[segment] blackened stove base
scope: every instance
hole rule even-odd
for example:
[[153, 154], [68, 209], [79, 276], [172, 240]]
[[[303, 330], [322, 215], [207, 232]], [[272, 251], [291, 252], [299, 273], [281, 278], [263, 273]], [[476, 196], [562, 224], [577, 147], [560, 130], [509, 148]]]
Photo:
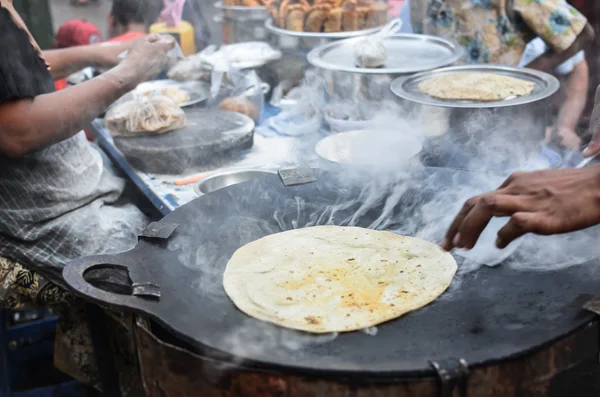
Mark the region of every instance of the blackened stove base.
[[[145, 321], [138, 319], [135, 330], [142, 377], [148, 395], [158, 395], [166, 397], [276, 397], [345, 397], [349, 396], [366, 397], [392, 396], [397, 397], [442, 397], [439, 379], [435, 377], [378, 379], [304, 376], [292, 373], [262, 372], [242, 367], [239, 363], [219, 362], [174, 346], [157, 335], [156, 327], [152, 327]], [[475, 397], [596, 397], [600, 395], [600, 366], [597, 361], [599, 324], [595, 323], [556, 343], [520, 358], [471, 369], [466, 386], [466, 396]]]
[[[180, 225], [168, 241], [141, 241], [133, 251], [121, 255], [86, 258], [72, 262], [65, 271], [65, 279], [79, 295], [111, 307], [130, 309], [150, 316], [184, 341], [203, 351], [223, 353], [219, 357], [251, 367], [282, 371], [343, 376], [406, 377], [432, 376], [430, 361], [441, 361], [453, 357], [465, 359], [469, 366], [479, 366], [516, 358], [550, 345], [592, 321], [593, 315], [568, 305], [581, 293], [595, 294], [600, 284], [599, 275], [594, 269], [597, 264], [583, 265], [555, 272], [523, 272], [504, 266], [482, 269], [464, 277], [458, 290], [444, 295], [426, 308], [379, 326], [377, 336], [370, 336], [362, 332], [344, 333], [331, 342], [298, 349], [290, 348], [288, 341], [298, 339], [298, 333], [250, 318], [238, 310], [222, 290], [222, 273], [233, 252], [245, 244], [270, 234], [313, 223], [324, 224], [331, 217], [322, 215], [325, 207], [336, 204], [338, 211], [332, 218], [334, 224], [345, 224], [361, 203], [339, 206], [358, 197], [362, 183], [352, 186], [333, 175], [320, 173], [316, 183], [286, 188], [276, 175], [230, 187], [202, 197], [178, 209], [165, 218], [163, 222]], [[418, 171], [406, 182], [410, 187], [394, 211], [391, 229], [396, 228], [408, 219], [417, 224], [422, 214], [415, 208], [438, 194], [423, 186], [436, 186], [436, 192], [452, 183], [468, 183], [471, 174], [438, 169]], [[107, 293], [92, 287], [78, 278], [85, 270], [103, 264], [127, 267], [134, 283], [160, 284], [162, 297], [156, 301]], [[381, 207], [361, 216], [357, 225], [367, 227], [381, 214]], [[185, 262], [202, 266], [198, 270], [183, 266]], [[420, 182], [426, 178], [431, 182], [424, 185]]]

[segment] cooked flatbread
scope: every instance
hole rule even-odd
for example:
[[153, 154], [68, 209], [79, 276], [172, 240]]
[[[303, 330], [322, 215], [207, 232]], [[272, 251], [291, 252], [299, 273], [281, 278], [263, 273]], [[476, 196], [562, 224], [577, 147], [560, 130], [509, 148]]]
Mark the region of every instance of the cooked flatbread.
[[435, 98], [446, 100], [494, 101], [504, 100], [513, 97], [517, 97], [530, 95], [535, 87], [535, 83], [530, 81], [503, 75], [490, 73], [463, 73], [465, 74], [447, 75], [431, 78], [420, 83], [418, 87], [420, 91]]
[[294, 230], [268, 236], [246, 245], [234, 253], [224, 273], [224, 287], [226, 292], [240, 310], [252, 317], [288, 328], [314, 333], [345, 332], [368, 328], [396, 318], [425, 306], [440, 296], [450, 284], [457, 270], [457, 264], [451, 255], [432, 243], [416, 238], [402, 236], [389, 232], [377, 231], [354, 227], [320, 226]]
[[141, 96], [136, 99], [125, 101], [116, 105], [108, 111], [105, 117], [106, 126], [113, 136], [134, 136], [146, 134], [158, 134], [171, 131], [185, 127], [187, 123], [185, 112], [171, 99], [164, 96], [155, 96], [151, 97]]

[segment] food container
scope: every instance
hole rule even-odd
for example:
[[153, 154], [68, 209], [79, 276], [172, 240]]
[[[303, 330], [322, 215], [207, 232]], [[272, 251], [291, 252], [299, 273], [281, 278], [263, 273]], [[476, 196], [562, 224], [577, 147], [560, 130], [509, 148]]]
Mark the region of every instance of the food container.
[[316, 48], [309, 52], [308, 61], [321, 72], [329, 87], [328, 91], [331, 96], [342, 98], [357, 97], [368, 100], [379, 100], [392, 97], [389, 88], [392, 81], [397, 77], [435, 69], [453, 64], [463, 56], [463, 49], [453, 42], [433, 36], [410, 34], [396, 34], [383, 39], [383, 44], [386, 48], [387, 60], [384, 66], [380, 68], [365, 68], [357, 66], [356, 61], [355, 45], [365, 37], [359, 37], [333, 42]]
[[200, 196], [211, 193], [218, 190], [241, 183], [266, 176], [271, 175], [276, 173], [270, 171], [258, 170], [240, 169], [238, 170], [231, 170], [210, 176], [198, 183], [194, 187], [194, 191]]
[[[447, 128], [443, 137], [435, 139], [443, 144], [436, 145], [438, 150], [442, 151], [451, 147], [454, 152], [459, 152], [468, 159], [478, 169], [482, 168], [501, 171], [524, 165], [531, 160], [531, 156], [538, 153], [545, 136], [551, 110], [552, 97], [559, 89], [559, 81], [549, 74], [529, 69], [521, 69], [492, 65], [476, 65], [450, 67], [399, 78], [392, 83], [391, 90], [399, 99], [405, 111], [414, 122], [424, 128], [431, 125], [433, 119], [437, 124], [436, 130], [446, 122]], [[499, 101], [484, 102], [439, 100], [422, 93], [418, 87], [421, 82], [437, 76], [465, 74], [463, 73], [490, 73], [508, 76], [534, 82], [535, 87], [531, 95]]]
[[393, 169], [410, 163], [412, 159], [416, 158], [422, 150], [422, 146], [418, 139], [409, 134], [404, 134], [398, 131], [386, 130], [365, 129], [356, 131], [350, 131], [328, 136], [319, 141], [315, 147], [316, 153], [323, 159], [335, 164], [375, 168]]
[[263, 22], [268, 19], [268, 15], [265, 6], [258, 7], [236, 6], [228, 6], [223, 4], [223, 2], [214, 2], [214, 7], [222, 13], [223, 17], [229, 20], [234, 21], [241, 22], [258, 21]]

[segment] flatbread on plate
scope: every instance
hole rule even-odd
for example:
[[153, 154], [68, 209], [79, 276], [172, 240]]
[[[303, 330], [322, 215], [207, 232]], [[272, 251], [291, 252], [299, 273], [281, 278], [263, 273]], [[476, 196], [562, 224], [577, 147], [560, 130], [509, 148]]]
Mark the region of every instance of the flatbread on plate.
[[420, 83], [418, 87], [421, 92], [438, 99], [447, 100], [494, 101], [505, 100], [512, 97], [520, 97], [530, 95], [533, 91], [535, 87], [535, 83], [530, 81], [494, 73], [466, 73], [462, 74], [446, 75], [431, 78]]
[[314, 333], [345, 332], [368, 328], [396, 318], [426, 305], [438, 298], [449, 286], [457, 270], [457, 265], [453, 257], [434, 244], [417, 238], [401, 236], [391, 232], [377, 231], [355, 227], [317, 226], [274, 234], [245, 245], [235, 252], [227, 265], [223, 279], [225, 291], [239, 309], [252, 317], [284, 327]]

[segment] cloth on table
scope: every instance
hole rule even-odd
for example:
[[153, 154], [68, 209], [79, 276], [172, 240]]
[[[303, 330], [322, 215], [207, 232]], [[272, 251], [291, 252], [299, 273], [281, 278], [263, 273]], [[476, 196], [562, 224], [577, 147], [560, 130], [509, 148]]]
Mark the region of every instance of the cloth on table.
[[[0, 156], [0, 255], [19, 262], [43, 275], [55, 284], [62, 285], [62, 268], [69, 260], [90, 255], [121, 252], [131, 249], [136, 243], [138, 234], [148, 223], [146, 217], [133, 205], [120, 202], [125, 186], [125, 181], [110, 173], [104, 166], [99, 153], [90, 146], [82, 132], [72, 137], [47, 148], [18, 159]], [[0, 57], [0, 102], [16, 99], [31, 98], [53, 92], [54, 85], [46, 64], [40, 51], [8, 1], [2, 0], [0, 10], [0, 53], [12, 55]]]
[[[97, 385], [96, 368], [85, 317], [80, 315], [80, 303], [63, 289], [62, 268], [70, 260], [84, 256], [125, 251], [135, 246], [139, 232], [147, 225], [148, 219], [134, 206], [120, 201], [126, 183], [106, 169], [100, 154], [87, 142], [83, 133], [21, 158], [0, 157], [0, 306], [17, 309], [29, 306], [61, 305], [62, 311], [56, 344], [57, 366], [68, 374], [90, 385]], [[30, 99], [54, 92], [54, 84], [41, 51], [9, 0], [0, 0], [0, 82], [0, 103], [11, 100]], [[128, 366], [134, 359], [119, 360], [116, 353], [115, 358], [130, 370], [117, 368], [121, 377], [136, 379], [135, 366]], [[119, 327], [109, 325], [108, 329], [116, 333], [116, 338], [128, 339], [131, 334]]]

